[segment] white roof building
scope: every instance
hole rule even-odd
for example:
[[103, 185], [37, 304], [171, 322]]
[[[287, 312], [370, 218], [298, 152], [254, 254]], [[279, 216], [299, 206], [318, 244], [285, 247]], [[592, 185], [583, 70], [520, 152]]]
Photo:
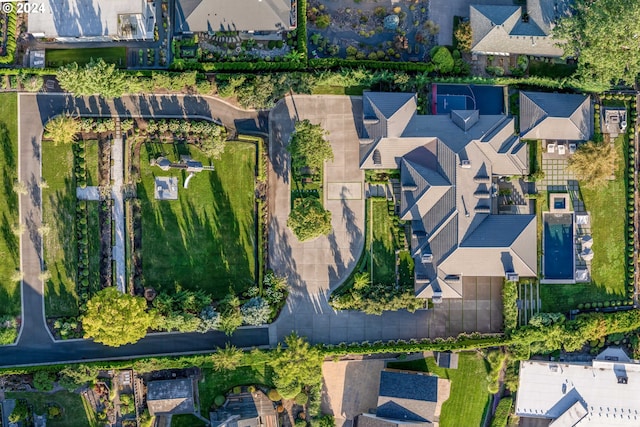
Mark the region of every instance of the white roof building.
[[520, 378], [515, 411], [517, 416], [551, 420], [549, 427], [583, 427], [640, 426], [640, 363], [629, 358], [621, 348], [608, 348], [590, 363], [575, 363], [536, 361], [523, 361], [520, 365]]

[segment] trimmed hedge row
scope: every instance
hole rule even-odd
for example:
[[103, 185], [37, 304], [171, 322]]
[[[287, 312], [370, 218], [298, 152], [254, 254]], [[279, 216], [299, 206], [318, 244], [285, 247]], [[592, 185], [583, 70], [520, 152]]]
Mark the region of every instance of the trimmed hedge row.
[[627, 193], [627, 241], [625, 254], [626, 256], [626, 283], [628, 291], [627, 297], [632, 300], [635, 294], [635, 273], [634, 254], [636, 238], [636, 232], [634, 223], [635, 213], [635, 180], [634, 176], [635, 166], [635, 125], [637, 117], [636, 102], [634, 96], [626, 94], [617, 94], [615, 99], [623, 99], [629, 115], [627, 130], [627, 146], [624, 152], [626, 167], [627, 178], [625, 182]]
[[[86, 309], [86, 305], [90, 297], [89, 292], [89, 258], [88, 235], [88, 222], [87, 201], [83, 200], [76, 200], [76, 209], [75, 230], [78, 250], [76, 288], [76, 290], [79, 300], [79, 310], [83, 313]], [[74, 156], [74, 169], [76, 185], [85, 188], [86, 182], [85, 141], [80, 141], [73, 144], [72, 148]]]
[[0, 64], [12, 64], [14, 61], [14, 56], [17, 44], [16, 39], [17, 13], [17, 9], [14, 5], [10, 13], [6, 14], [7, 24], [7, 37], [6, 50], [5, 55], [0, 57]]

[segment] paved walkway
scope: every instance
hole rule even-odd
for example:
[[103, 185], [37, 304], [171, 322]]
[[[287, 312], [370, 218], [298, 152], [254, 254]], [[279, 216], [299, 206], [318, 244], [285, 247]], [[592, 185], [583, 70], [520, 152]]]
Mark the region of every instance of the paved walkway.
[[229, 341], [238, 347], [264, 346], [269, 344], [267, 328], [242, 328], [229, 338], [219, 331], [205, 334], [152, 334], [135, 344], [116, 348], [110, 348], [85, 340], [54, 342], [45, 324], [43, 292], [43, 284], [39, 277], [43, 263], [41, 238], [38, 233], [41, 222], [41, 140], [44, 122], [61, 113], [66, 112], [81, 116], [126, 117], [206, 118], [223, 124], [229, 128], [244, 133], [267, 133], [267, 112], [239, 110], [223, 101], [210, 97], [172, 95], [168, 96], [129, 96], [109, 102], [97, 97], [76, 98], [63, 94], [18, 94], [19, 147], [19, 179], [28, 185], [28, 193], [20, 196], [20, 217], [27, 230], [21, 237], [22, 301], [22, 325], [16, 345], [0, 347], [0, 366], [7, 366], [42, 363], [62, 363], [71, 361], [128, 358], [137, 356], [187, 353], [208, 351]]
[[123, 186], [124, 172], [124, 144], [121, 133], [119, 119], [116, 118], [116, 135], [112, 142], [111, 157], [113, 163], [111, 170], [111, 177], [112, 183], [111, 196], [113, 200], [112, 213], [115, 229], [115, 243], [112, 249], [112, 256], [116, 266], [116, 271], [112, 273], [116, 280], [116, 286], [120, 292], [125, 292], [126, 271], [125, 256], [125, 235], [126, 235], [125, 222]]
[[270, 341], [272, 346], [294, 330], [314, 343], [332, 343], [417, 338], [430, 336], [431, 311], [410, 312], [386, 312], [380, 316], [348, 311], [336, 312], [328, 304], [329, 295], [353, 269], [362, 251], [364, 243], [364, 198], [352, 198], [351, 192], [340, 199], [324, 200], [325, 207], [332, 212], [333, 232], [328, 236], [304, 243], [298, 242], [286, 225], [290, 207], [289, 174], [290, 159], [285, 147], [293, 128], [295, 118], [308, 119], [314, 123], [319, 123], [328, 130], [335, 157], [334, 162], [328, 162], [325, 167], [325, 189], [340, 183], [363, 183], [364, 175], [358, 166], [359, 144], [354, 118], [362, 114], [362, 101], [358, 97], [330, 96], [297, 96], [280, 101], [270, 114], [270, 153], [272, 164], [269, 186], [271, 216], [269, 226], [269, 265], [277, 274], [289, 276], [290, 296], [279, 318], [270, 328]]
[[76, 188], [76, 195], [77, 199], [81, 200], [94, 201], [100, 201], [100, 195], [99, 190], [97, 186], [90, 186], [85, 188], [79, 187]]

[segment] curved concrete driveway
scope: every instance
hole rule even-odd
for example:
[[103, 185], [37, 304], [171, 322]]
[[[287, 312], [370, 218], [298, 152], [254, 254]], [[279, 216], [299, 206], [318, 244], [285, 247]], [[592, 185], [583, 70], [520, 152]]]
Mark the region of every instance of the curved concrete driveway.
[[[353, 184], [357, 182], [362, 190], [364, 174], [359, 168], [359, 142], [354, 118], [362, 115], [362, 102], [360, 97], [332, 96], [293, 96], [280, 101], [270, 114], [270, 152], [272, 167], [269, 184], [270, 197], [269, 254], [270, 267], [278, 274], [289, 276], [290, 296], [279, 318], [270, 328], [270, 339], [272, 346], [294, 330], [314, 343], [332, 343], [432, 337], [436, 331], [430, 331], [431, 311], [405, 312], [387, 312], [379, 316], [350, 311], [335, 312], [328, 304], [329, 295], [355, 267], [364, 245], [364, 194], [358, 199], [354, 199]], [[328, 132], [335, 159], [325, 165], [325, 207], [332, 212], [333, 233], [306, 243], [298, 242], [286, 225], [290, 207], [289, 174], [290, 158], [285, 148], [296, 120], [308, 119], [313, 123], [320, 123]], [[339, 189], [352, 190], [348, 199], [328, 199], [331, 195], [330, 187]]]
[[203, 334], [155, 334], [147, 337], [135, 344], [116, 348], [109, 348], [88, 340], [78, 340], [54, 343], [45, 324], [42, 282], [39, 278], [42, 264], [42, 243], [37, 231], [41, 224], [41, 194], [38, 185], [41, 180], [40, 145], [44, 123], [50, 118], [63, 112], [86, 116], [155, 117], [183, 117], [212, 119], [234, 130], [245, 133], [267, 133], [267, 112], [243, 111], [215, 98], [173, 95], [169, 96], [131, 96], [107, 102], [97, 97], [77, 98], [62, 94], [19, 94], [18, 98], [19, 136], [19, 179], [27, 184], [29, 193], [20, 197], [20, 217], [27, 230], [21, 238], [21, 265], [24, 276], [22, 284], [22, 325], [17, 345], [0, 347], [0, 366], [10, 366], [20, 364], [57, 363], [82, 360], [128, 358], [137, 356], [199, 352], [208, 351], [229, 341], [240, 347], [268, 345], [268, 328], [241, 328], [230, 338], [219, 332]]

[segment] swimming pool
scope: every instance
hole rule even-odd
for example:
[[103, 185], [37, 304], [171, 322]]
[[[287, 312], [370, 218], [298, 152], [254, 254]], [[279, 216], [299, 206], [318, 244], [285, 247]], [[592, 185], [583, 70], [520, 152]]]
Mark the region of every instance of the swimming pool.
[[574, 255], [575, 251], [574, 244], [573, 214], [545, 213], [543, 218], [544, 228], [544, 238], [543, 243], [544, 247], [543, 262], [543, 273], [544, 279], [561, 280], [574, 280]]

